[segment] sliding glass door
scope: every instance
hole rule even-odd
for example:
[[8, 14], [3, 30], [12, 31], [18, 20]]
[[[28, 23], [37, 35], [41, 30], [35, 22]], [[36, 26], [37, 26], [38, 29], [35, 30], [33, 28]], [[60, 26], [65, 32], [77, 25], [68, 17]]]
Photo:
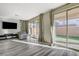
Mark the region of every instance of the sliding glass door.
[[34, 27], [33, 22], [29, 22], [29, 29], [28, 27], [29, 32], [29, 36], [32, 37], [34, 36], [33, 31], [34, 33], [33, 27], [33, 25]]
[[55, 37], [54, 42], [55, 46], [61, 46], [65, 47], [66, 45], [66, 29], [67, 27], [66, 24], [67, 26], [66, 22], [67, 24], [66, 19], [66, 12], [64, 12], [54, 15], [54, 24], [55, 30], [54, 28], [55, 34], [54, 32]]
[[38, 40], [39, 36], [39, 22], [36, 22], [36, 32], [35, 36]]
[[54, 31], [54, 36], [52, 36], [56, 38], [53, 39], [54, 41], [55, 46], [67, 47], [71, 49], [79, 50], [79, 7], [78, 7], [70, 10], [68, 10], [64, 12], [59, 13], [54, 15], [54, 27], [53, 25], [54, 29], [53, 28]]
[[76, 9], [69, 10], [68, 13], [68, 47], [74, 49], [78, 49], [79, 51], [79, 8], [74, 8]]
[[29, 32], [29, 36], [33, 38], [38, 39], [39, 37], [39, 21], [35, 20], [30, 22], [29, 23], [29, 30], [28, 28]]

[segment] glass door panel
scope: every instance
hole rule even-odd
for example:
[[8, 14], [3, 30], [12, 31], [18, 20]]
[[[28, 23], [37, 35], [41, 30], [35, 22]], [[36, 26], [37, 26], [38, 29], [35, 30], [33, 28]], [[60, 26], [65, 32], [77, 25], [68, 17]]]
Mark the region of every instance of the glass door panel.
[[35, 20], [31, 22], [29, 22], [29, 30], [28, 28], [29, 32], [29, 35], [33, 38], [38, 39], [39, 37], [39, 22], [35, 22], [37, 21]]
[[74, 8], [76, 9], [69, 10], [68, 13], [68, 47], [70, 48], [79, 50], [79, 8]]
[[60, 46], [65, 47], [66, 45], [66, 26], [67, 28], [66, 24], [67, 26], [66, 22], [67, 24], [66, 19], [66, 12], [64, 12], [54, 15], [54, 28], [55, 26], [54, 33], [55, 31], [54, 35], [55, 37], [54, 42], [55, 46]]

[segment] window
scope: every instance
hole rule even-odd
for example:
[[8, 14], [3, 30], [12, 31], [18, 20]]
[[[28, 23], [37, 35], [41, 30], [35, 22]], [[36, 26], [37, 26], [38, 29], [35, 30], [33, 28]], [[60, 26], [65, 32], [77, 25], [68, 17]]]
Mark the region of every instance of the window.
[[68, 47], [72, 48], [77, 49], [79, 48], [79, 8], [74, 8], [76, 9], [69, 10], [68, 13]]
[[29, 35], [33, 38], [38, 39], [39, 37], [39, 21], [38, 20], [34, 20], [34, 21], [29, 22]]
[[55, 30], [54, 28], [55, 34], [54, 32], [55, 37], [54, 42], [56, 46], [62, 46], [60, 45], [65, 46], [66, 46], [66, 28], [67, 28], [66, 24], [67, 26], [66, 22], [67, 24], [66, 19], [66, 12], [64, 12], [54, 15], [54, 24]]

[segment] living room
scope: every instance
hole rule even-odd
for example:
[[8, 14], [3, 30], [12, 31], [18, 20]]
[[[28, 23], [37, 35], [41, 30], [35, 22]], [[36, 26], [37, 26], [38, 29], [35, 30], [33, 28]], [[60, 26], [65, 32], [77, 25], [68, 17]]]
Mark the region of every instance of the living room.
[[[72, 38], [74, 37], [71, 38], [71, 41], [67, 41], [70, 40], [69, 36], [67, 35], [74, 36], [72, 35], [70, 35], [74, 32], [72, 31], [70, 31], [71, 29], [70, 28], [71, 24], [73, 26], [71, 23], [76, 21], [68, 21], [69, 18], [69, 20], [73, 18], [75, 19], [79, 17], [79, 14], [76, 14], [79, 12], [75, 12], [78, 11], [79, 5], [79, 4], [75, 3], [43, 3], [39, 4], [35, 3], [28, 3], [30, 4], [26, 3], [0, 3], [0, 10], [1, 8], [0, 13], [0, 44], [2, 48], [0, 48], [0, 52], [1, 52], [0, 56], [77, 56], [79, 53], [78, 47], [79, 47], [77, 41], [78, 43], [78, 39], [75, 43], [75, 41], [72, 42]], [[76, 10], [73, 14], [73, 12], [74, 8]], [[70, 16], [72, 15], [76, 16], [74, 17]], [[57, 20], [59, 21], [56, 21], [56, 23], [53, 21]], [[64, 23], [66, 25], [61, 25]], [[62, 21], [62, 19], [64, 20], [66, 21]], [[69, 31], [69, 32], [68, 34], [68, 29]], [[67, 17], [69, 16], [70, 18]], [[64, 28], [62, 27], [65, 26]], [[76, 33], [73, 34], [76, 34], [78, 33]], [[64, 38], [62, 37], [65, 36]], [[68, 22], [72, 22], [70, 23]], [[76, 25], [75, 27], [77, 27]], [[75, 40], [74, 38], [73, 40]], [[57, 39], [58, 38], [60, 39]]]

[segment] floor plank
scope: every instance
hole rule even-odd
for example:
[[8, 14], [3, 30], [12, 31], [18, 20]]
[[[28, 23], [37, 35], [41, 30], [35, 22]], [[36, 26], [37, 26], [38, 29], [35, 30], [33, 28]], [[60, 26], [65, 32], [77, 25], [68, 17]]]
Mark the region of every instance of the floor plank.
[[18, 42], [17, 42], [10, 40], [0, 40], [0, 56], [76, 56], [76, 53], [72, 51], [68, 51], [63, 49], [59, 49], [53, 48], [54, 49], [51, 48], [40, 46], [30, 44], [26, 44]]

